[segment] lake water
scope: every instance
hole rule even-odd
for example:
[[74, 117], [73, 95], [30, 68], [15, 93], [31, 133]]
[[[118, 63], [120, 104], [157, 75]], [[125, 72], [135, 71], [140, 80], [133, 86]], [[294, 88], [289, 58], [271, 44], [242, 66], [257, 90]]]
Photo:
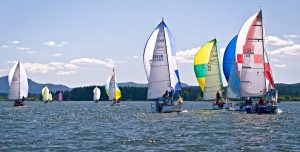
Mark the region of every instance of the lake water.
[[110, 102], [73, 102], [69, 101], [60, 103], [54, 102], [47, 104], [40, 102], [27, 102], [26, 107], [13, 107], [11, 102], [0, 102], [0, 151], [113, 151], [211, 151], [300, 151], [300, 102], [284, 102], [280, 103], [283, 113], [275, 115], [270, 115], [248, 114], [241, 112], [237, 112], [210, 110], [200, 110], [210, 108], [210, 102], [185, 102], [183, 109], [187, 109], [183, 112], [179, 113], [160, 114], [158, 113], [150, 113], [150, 102], [122, 102], [121, 107], [113, 107], [109, 106]]

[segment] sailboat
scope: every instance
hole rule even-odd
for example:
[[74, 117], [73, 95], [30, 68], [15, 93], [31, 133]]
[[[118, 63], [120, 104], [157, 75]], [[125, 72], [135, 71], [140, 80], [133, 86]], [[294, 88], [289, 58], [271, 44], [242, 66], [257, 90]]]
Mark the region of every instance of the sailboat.
[[96, 86], [93, 91], [93, 99], [96, 103], [97, 102], [100, 100], [101, 93], [100, 89]]
[[114, 68], [112, 72], [112, 73], [108, 78], [106, 82], [105, 87], [106, 92], [109, 97], [109, 100], [113, 101], [112, 102], [111, 106], [118, 105], [116, 106], [120, 105], [121, 91], [118, 86], [117, 84], [117, 80], [116, 78]]
[[53, 98], [52, 93], [49, 93], [49, 101], [52, 102], [53, 100]]
[[24, 67], [20, 61], [19, 61], [11, 69], [8, 77], [9, 89], [8, 99], [11, 100], [15, 101], [14, 104], [14, 106], [24, 106], [24, 102], [28, 95], [28, 82], [26, 72]]
[[61, 102], [63, 101], [63, 95], [62, 91], [59, 91], [57, 95], [57, 100]]
[[198, 51], [194, 59], [194, 70], [197, 80], [202, 91], [204, 100], [215, 100], [212, 104], [213, 109], [222, 109], [224, 105], [224, 101], [220, 101], [222, 100], [223, 85], [221, 73], [220, 58], [219, 48], [216, 39], [213, 39], [202, 46]]
[[[238, 35], [236, 47], [236, 56], [237, 68], [240, 79], [240, 83], [239, 96], [245, 100], [246, 104], [246, 112], [249, 113], [257, 112], [262, 113], [278, 113], [277, 98], [277, 90], [276, 90], [266, 50], [264, 36], [265, 38], [262, 16], [262, 9], [260, 11], [256, 13], [246, 21], [240, 30]], [[251, 99], [259, 99], [259, 103], [254, 103]]]
[[[229, 43], [226, 48], [224, 53], [223, 60], [223, 72], [226, 80], [228, 84], [226, 92], [226, 100], [228, 101], [231, 99], [238, 100], [239, 98], [240, 79], [238, 74], [236, 60], [235, 56], [236, 52], [236, 44], [238, 36], [237, 34]], [[244, 111], [245, 109], [245, 103], [240, 101], [237, 101], [233, 102], [228, 102], [229, 105], [228, 105], [227, 109], [237, 111]]]
[[161, 22], [154, 30], [148, 40], [144, 49], [143, 59], [144, 65], [145, 70], [148, 81], [148, 86], [147, 99], [156, 102], [151, 104], [151, 112], [180, 112], [183, 99], [179, 96], [178, 100], [173, 102], [173, 97], [181, 90], [181, 86], [179, 76], [176, 60], [176, 54], [173, 43], [172, 36], [169, 29], [165, 23], [163, 18]]
[[50, 100], [50, 92], [47, 86], [45, 86], [42, 90], [42, 98], [45, 103], [49, 102]]

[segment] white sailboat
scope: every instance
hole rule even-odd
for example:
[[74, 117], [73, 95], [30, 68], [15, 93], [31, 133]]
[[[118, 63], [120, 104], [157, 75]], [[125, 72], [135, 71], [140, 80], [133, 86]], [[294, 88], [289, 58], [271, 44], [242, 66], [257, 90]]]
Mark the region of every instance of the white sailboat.
[[[260, 10], [247, 20], [241, 29], [238, 35], [237, 43], [236, 48], [236, 59], [238, 72], [240, 79], [240, 84], [239, 97], [246, 99], [246, 111], [249, 113], [255, 112], [266, 113], [275, 113], [278, 111], [276, 95], [277, 91], [274, 84], [273, 78], [268, 59], [266, 50], [264, 36], [265, 38], [264, 32], [262, 16], [262, 11]], [[258, 104], [252, 102], [252, 99], [257, 99], [260, 98], [260, 102]]]
[[108, 78], [106, 82], [105, 87], [106, 92], [109, 97], [109, 100], [113, 101], [112, 102], [112, 106], [116, 105], [120, 105], [121, 91], [118, 86], [117, 84], [117, 80], [116, 78], [114, 68], [112, 73]]
[[100, 89], [96, 86], [93, 91], [93, 99], [96, 103], [97, 102], [100, 100], [101, 93]]
[[24, 102], [28, 95], [28, 82], [26, 72], [24, 67], [20, 61], [19, 61], [11, 69], [8, 77], [9, 89], [8, 99], [11, 100], [15, 101], [14, 104], [14, 106], [23, 106], [24, 104]]
[[[148, 87], [147, 100], [155, 100], [156, 102], [151, 104], [151, 108], [153, 112], [181, 112], [181, 106], [183, 102], [182, 98], [179, 98], [178, 102], [173, 102], [172, 98], [181, 88], [176, 60], [176, 54], [175, 52], [171, 34], [167, 26], [163, 19], [161, 22], [155, 29], [152, 33], [146, 44], [143, 57], [144, 65], [145, 70], [148, 81]], [[167, 96], [171, 96], [171, 98], [166, 100]]]
[[45, 86], [42, 90], [42, 98], [45, 103], [49, 102], [50, 100], [50, 92], [47, 86]]
[[52, 93], [49, 93], [49, 101], [52, 102], [53, 100], [53, 98]]

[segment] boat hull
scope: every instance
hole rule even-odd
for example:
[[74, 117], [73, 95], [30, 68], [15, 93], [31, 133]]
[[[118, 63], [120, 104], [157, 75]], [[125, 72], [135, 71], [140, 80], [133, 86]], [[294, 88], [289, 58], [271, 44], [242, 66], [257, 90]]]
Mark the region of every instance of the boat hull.
[[24, 106], [25, 105], [24, 102], [14, 102], [14, 106], [16, 107], [20, 106]]
[[161, 106], [162, 102], [153, 102], [155, 103], [151, 103], [151, 112], [157, 113], [155, 112], [164, 113], [180, 112], [181, 112], [181, 106], [182, 106], [181, 104], [167, 105], [162, 105]]

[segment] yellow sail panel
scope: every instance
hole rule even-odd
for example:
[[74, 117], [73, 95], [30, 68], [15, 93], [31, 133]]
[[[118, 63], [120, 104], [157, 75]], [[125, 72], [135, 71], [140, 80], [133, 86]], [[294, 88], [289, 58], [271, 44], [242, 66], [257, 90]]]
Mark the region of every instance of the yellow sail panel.
[[203, 92], [204, 92], [205, 84], [205, 79], [208, 67], [208, 64], [210, 56], [211, 51], [216, 42], [216, 39], [213, 39], [202, 46], [197, 53], [194, 59], [194, 71], [200, 87]]
[[118, 87], [115, 92], [116, 92], [116, 100], [119, 100], [121, 97], [121, 91]]

